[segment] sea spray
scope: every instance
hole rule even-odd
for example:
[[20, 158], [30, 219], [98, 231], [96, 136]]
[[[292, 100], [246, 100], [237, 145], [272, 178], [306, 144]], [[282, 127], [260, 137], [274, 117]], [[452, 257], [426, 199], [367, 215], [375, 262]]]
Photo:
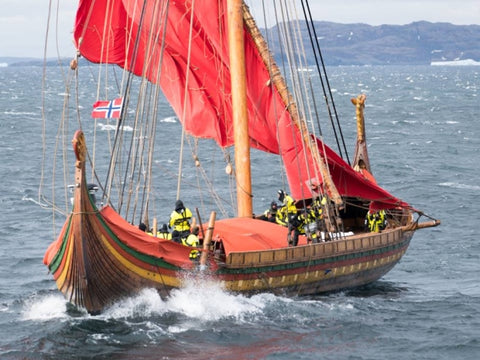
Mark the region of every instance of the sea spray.
[[24, 307], [22, 311], [22, 316], [22, 320], [44, 321], [55, 319], [64, 318], [68, 318], [66, 301], [64, 299], [59, 293], [55, 295], [48, 295], [44, 297], [35, 298], [30, 300], [27, 300]]

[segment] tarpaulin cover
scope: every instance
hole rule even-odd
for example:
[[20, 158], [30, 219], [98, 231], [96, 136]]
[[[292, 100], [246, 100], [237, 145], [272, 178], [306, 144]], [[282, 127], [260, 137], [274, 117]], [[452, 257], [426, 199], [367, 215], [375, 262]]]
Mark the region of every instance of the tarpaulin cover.
[[287, 235], [288, 231], [286, 227], [279, 226], [273, 223], [266, 221], [248, 218], [233, 218], [235, 219], [220, 220], [215, 223], [214, 240], [218, 239], [222, 241], [227, 256], [232, 252], [254, 251], [276, 249], [288, 246]]
[[169, 240], [161, 239], [148, 235], [126, 221], [109, 206], [105, 206], [100, 212], [105, 222], [112, 232], [127, 246], [141, 253], [161, 258], [171, 264], [184, 267], [191, 266], [192, 262], [189, 258], [191, 248]]

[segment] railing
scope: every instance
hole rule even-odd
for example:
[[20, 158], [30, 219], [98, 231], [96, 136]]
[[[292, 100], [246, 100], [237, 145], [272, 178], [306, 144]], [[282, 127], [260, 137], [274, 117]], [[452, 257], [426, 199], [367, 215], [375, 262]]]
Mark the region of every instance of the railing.
[[228, 255], [226, 259], [226, 267], [232, 267], [265, 266], [314, 260], [336, 256], [347, 255], [358, 252], [369, 251], [382, 248], [400, 243], [406, 239], [405, 233], [402, 228], [398, 228], [380, 233], [368, 233], [357, 235], [344, 239], [335, 240], [327, 242], [270, 250], [242, 252], [233, 252]]

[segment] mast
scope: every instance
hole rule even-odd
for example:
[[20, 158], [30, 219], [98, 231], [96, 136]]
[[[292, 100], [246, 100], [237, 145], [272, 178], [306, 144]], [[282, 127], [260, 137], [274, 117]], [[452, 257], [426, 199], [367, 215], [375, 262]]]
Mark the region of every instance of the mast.
[[237, 207], [238, 217], [252, 217], [251, 175], [250, 166], [250, 146], [248, 128], [248, 118], [246, 92], [246, 78], [243, 23], [243, 17], [242, 12], [243, 0], [227, 0], [228, 18], [228, 29], [229, 51], [231, 79], [233, 117], [235, 152], [235, 165], [237, 189]]

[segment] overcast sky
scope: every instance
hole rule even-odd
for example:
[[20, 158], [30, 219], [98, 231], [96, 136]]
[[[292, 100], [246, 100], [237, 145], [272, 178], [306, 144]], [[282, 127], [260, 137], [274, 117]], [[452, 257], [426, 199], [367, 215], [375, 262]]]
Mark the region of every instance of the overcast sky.
[[[371, 25], [390, 24], [407, 24], [415, 21], [424, 20], [432, 22], [447, 22], [459, 25], [480, 24], [480, 0], [309, 0], [312, 14], [315, 19], [343, 23], [366, 23]], [[47, 23], [49, 0], [0, 0], [0, 57], [7, 56], [14, 56], [43, 57]], [[57, 0], [51, 0], [53, 9], [49, 32], [48, 56], [56, 56], [57, 52], [56, 47], [58, 41], [60, 56], [72, 56], [74, 51], [71, 40], [75, 9], [77, 0], [62, 0], [56, 19]], [[250, 0], [246, 2], [252, 4], [252, 12], [256, 12], [260, 0]]]

